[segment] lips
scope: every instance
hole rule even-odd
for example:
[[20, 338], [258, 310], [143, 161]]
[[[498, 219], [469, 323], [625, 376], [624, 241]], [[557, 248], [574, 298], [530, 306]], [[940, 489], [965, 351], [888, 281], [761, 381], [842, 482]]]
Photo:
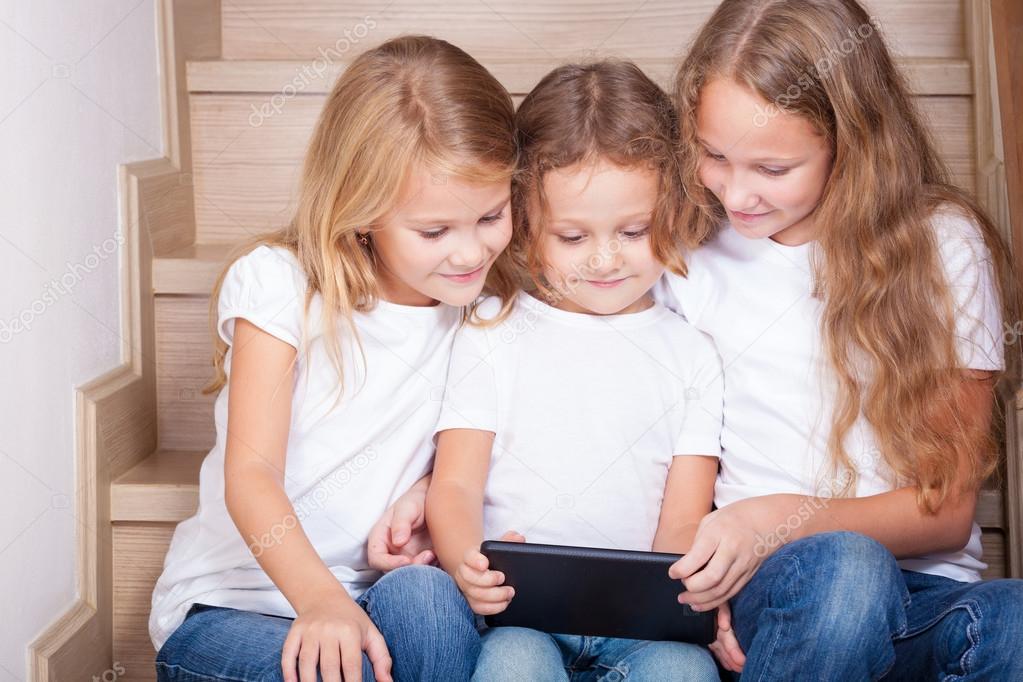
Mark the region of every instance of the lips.
[[746, 213], [735, 211], [731, 211], [732, 216], [743, 222], [749, 223], [756, 222], [774, 211], [769, 211], [756, 214], [750, 213]]
[[596, 287], [601, 288], [612, 288], [624, 282], [627, 278], [618, 278], [620, 279], [602, 281], [592, 280], [587, 280], [588, 283]]
[[478, 278], [483, 271], [485, 266], [481, 266], [478, 268], [465, 274], [446, 274], [440, 273], [442, 277], [459, 284], [472, 282]]

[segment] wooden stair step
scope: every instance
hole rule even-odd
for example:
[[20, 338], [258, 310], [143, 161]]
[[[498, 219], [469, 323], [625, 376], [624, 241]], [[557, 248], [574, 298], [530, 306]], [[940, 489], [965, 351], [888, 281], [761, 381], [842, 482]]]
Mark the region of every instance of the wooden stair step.
[[[200, 60], [187, 63], [187, 83], [189, 91], [195, 93], [255, 93], [278, 94], [285, 99], [298, 94], [324, 94], [329, 92], [335, 80], [352, 60], [340, 60], [332, 62], [308, 60]], [[908, 77], [915, 95], [971, 95], [973, 90], [971, 63], [966, 59], [919, 58], [906, 58], [898, 60]], [[512, 94], [527, 94], [543, 75], [563, 62], [549, 58], [537, 59], [485, 60], [484, 64]], [[664, 87], [669, 87], [678, 59], [639, 58], [634, 61]]]
[[158, 450], [116, 479], [111, 486], [111, 522], [179, 522], [193, 515], [197, 509], [199, 496], [199, 476], [201, 465], [208, 451]]
[[231, 257], [238, 245], [228, 243], [218, 244], [200, 244], [188, 245], [164, 255], [155, 257], [153, 261], [152, 277], [154, 294], [178, 294], [209, 295], [221, 270]]

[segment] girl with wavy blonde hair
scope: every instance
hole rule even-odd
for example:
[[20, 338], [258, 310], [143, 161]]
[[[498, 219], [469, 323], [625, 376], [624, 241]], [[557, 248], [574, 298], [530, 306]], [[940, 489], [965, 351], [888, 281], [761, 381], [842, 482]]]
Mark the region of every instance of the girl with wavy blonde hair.
[[[467, 53], [439, 39], [412, 36], [394, 39], [357, 57], [329, 94], [308, 146], [295, 218], [282, 231], [254, 240], [218, 280], [212, 299], [215, 334], [216, 443], [201, 467], [199, 511], [177, 527], [154, 595], [150, 626], [160, 680], [226, 677], [239, 680], [467, 680], [480, 648], [473, 617], [447, 574], [429, 565], [433, 554], [423, 546], [422, 520], [391, 534], [389, 505], [403, 494], [423, 497], [433, 454], [432, 439], [455, 331], [486, 284], [501, 292], [507, 281], [492, 266], [511, 238], [510, 183], [517, 161], [512, 102], [504, 88]], [[377, 546], [367, 542], [383, 527]]]
[[721, 606], [719, 641], [712, 647], [724, 666], [759, 679], [795, 679], [810, 673], [821, 679], [936, 678], [947, 675], [960, 679], [1023, 678], [1021, 663], [1012, 656], [1023, 619], [1023, 581], [982, 581], [980, 530], [974, 521], [979, 486], [997, 469], [997, 449], [992, 434], [996, 380], [1005, 368], [1002, 321], [1020, 319], [1018, 290], [1007, 248], [995, 227], [968, 194], [952, 183], [876, 23], [856, 0], [724, 0], [698, 34], [677, 73], [674, 96], [680, 119], [680, 165], [687, 199], [679, 239], [688, 247], [686, 276], [666, 276], [663, 298], [714, 340], [724, 365], [725, 407], [715, 511], [703, 520], [691, 553], [671, 570], [686, 586], [685, 601], [701, 609]]

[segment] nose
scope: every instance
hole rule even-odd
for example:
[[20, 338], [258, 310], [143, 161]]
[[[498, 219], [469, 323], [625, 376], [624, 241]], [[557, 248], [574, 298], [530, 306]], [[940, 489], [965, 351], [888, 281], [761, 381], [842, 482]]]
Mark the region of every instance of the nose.
[[723, 206], [730, 211], [743, 212], [748, 212], [759, 204], [760, 197], [742, 173], [732, 173], [722, 179], [717, 193]]
[[463, 234], [458, 241], [448, 259], [452, 267], [457, 269], [459, 273], [467, 273], [479, 267], [487, 258], [487, 248], [474, 230], [470, 230], [467, 234]]
[[594, 277], [603, 277], [620, 270], [624, 263], [622, 255], [622, 243], [616, 239], [612, 239], [603, 242], [590, 254], [586, 262], [587, 269]]

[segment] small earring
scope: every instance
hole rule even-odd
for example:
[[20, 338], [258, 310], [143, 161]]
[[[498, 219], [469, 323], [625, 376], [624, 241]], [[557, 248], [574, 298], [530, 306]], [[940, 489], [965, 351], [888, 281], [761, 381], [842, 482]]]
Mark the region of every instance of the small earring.
[[359, 243], [365, 246], [369, 244], [369, 240], [367, 235], [365, 234], [361, 234], [358, 238]]

